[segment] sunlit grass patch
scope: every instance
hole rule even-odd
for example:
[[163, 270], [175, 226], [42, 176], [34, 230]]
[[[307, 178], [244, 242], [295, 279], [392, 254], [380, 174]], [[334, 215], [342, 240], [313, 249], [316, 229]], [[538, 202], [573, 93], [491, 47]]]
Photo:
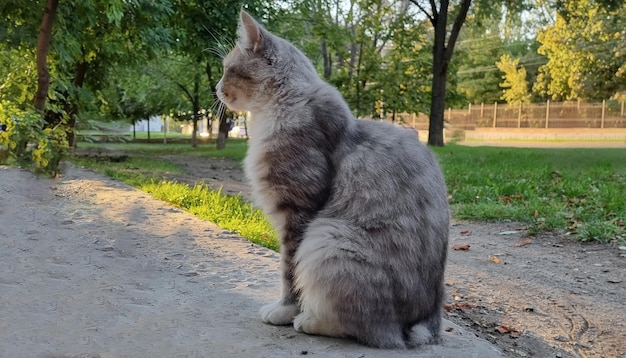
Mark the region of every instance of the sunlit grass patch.
[[223, 228], [231, 230], [255, 243], [278, 251], [279, 245], [271, 225], [265, 218], [261, 211], [253, 207], [239, 196], [222, 195], [220, 191], [209, 190], [206, 186], [198, 185], [191, 187], [185, 184], [170, 182], [153, 182], [141, 184], [138, 188], [158, 198], [181, 208], [203, 219], [213, 222]]

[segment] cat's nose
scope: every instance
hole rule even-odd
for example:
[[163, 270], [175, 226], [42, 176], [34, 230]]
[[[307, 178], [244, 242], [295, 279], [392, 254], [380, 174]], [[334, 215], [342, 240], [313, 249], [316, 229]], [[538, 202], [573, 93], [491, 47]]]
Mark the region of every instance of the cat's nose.
[[217, 83], [216, 88], [216, 93], [218, 97], [218, 98], [223, 99], [227, 98], [229, 96], [224, 92], [223, 87], [222, 79]]

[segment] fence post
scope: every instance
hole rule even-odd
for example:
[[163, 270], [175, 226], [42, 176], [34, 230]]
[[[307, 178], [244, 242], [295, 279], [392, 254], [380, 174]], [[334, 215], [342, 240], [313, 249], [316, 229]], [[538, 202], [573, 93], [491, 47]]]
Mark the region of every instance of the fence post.
[[471, 115], [472, 104], [470, 103], [469, 102], [468, 109], [468, 114]]
[[623, 118], [624, 114], [624, 101], [621, 101], [621, 111], [620, 116], [622, 116]]
[[603, 100], [602, 103], [601, 121], [601, 125], [600, 128], [604, 128], [605, 114], [606, 100]]
[[448, 110], [448, 120], [450, 124], [451, 122], [451, 117], [452, 119], [451, 115], [452, 115], [451, 111], [451, 107], [449, 107]]
[[484, 102], [481, 102], [481, 110], [480, 114], [481, 120], [484, 116]]
[[497, 104], [499, 103], [495, 102], [494, 103], [494, 107], [493, 124], [493, 128], [496, 128], [497, 112]]
[[415, 113], [412, 113], [412, 127], [415, 128]]
[[518, 118], [518, 126], [516, 127], [521, 128], [521, 124], [522, 110], [522, 104], [520, 101], [519, 105]]
[[547, 100], [546, 105], [546, 113], [545, 128], [548, 128], [549, 126], [549, 122], [550, 104], [550, 100]]

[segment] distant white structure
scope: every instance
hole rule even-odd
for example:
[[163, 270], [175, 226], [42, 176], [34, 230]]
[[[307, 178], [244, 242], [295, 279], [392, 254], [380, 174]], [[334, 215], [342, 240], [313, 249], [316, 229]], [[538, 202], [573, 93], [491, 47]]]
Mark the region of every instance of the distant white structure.
[[[146, 120], [140, 120], [135, 123], [135, 132], [148, 132], [148, 123], [149, 125], [149, 132], [162, 132], [163, 128], [163, 122], [161, 116], [153, 116]], [[133, 125], [130, 125], [129, 131], [133, 133]]]

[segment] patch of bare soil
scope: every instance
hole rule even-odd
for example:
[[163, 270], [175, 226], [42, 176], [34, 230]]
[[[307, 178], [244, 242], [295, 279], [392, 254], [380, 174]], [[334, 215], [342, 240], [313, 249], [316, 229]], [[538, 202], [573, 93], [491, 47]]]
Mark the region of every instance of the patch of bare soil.
[[[456, 222], [452, 223], [446, 281], [449, 299], [446, 305], [447, 318], [462, 326], [467, 327], [477, 335], [495, 344], [512, 357], [626, 357], [626, 252], [611, 244], [581, 243], [561, 233], [547, 233], [533, 237], [528, 235], [524, 224], [511, 222], [491, 223]], [[250, 191], [239, 163], [232, 160], [170, 155], [162, 158], [184, 167], [188, 173], [171, 175], [171, 179], [191, 184], [202, 182], [227, 194], [241, 193], [244, 198], [249, 198]]]

